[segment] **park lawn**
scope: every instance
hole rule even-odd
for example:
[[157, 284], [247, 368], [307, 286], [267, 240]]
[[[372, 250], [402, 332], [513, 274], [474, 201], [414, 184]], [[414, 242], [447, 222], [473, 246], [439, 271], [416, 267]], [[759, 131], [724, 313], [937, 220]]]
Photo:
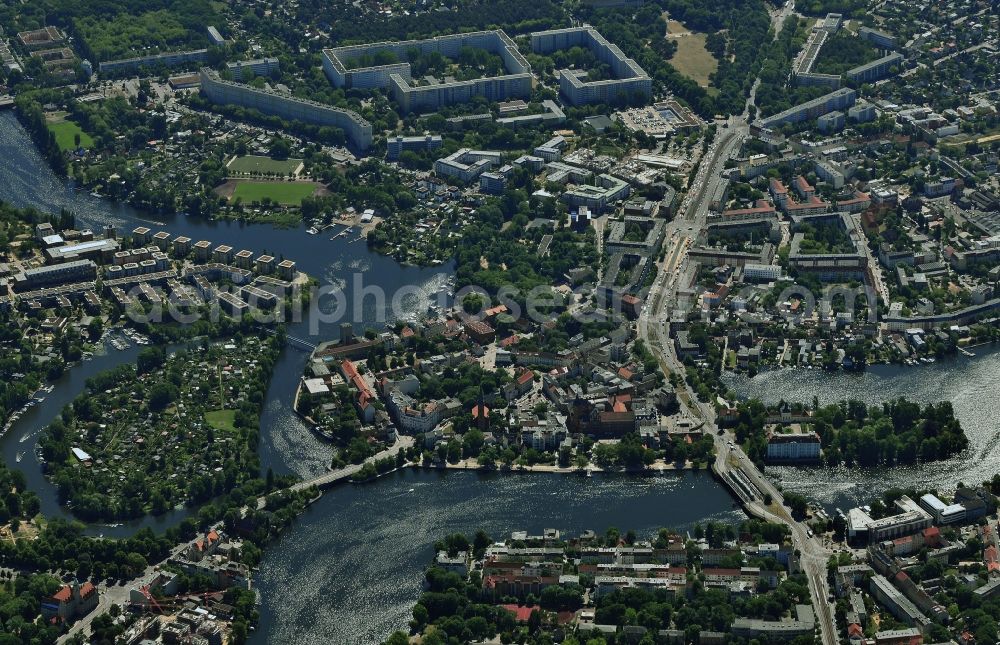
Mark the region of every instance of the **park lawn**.
[[673, 39], [677, 44], [677, 50], [669, 62], [678, 72], [690, 78], [703, 87], [708, 87], [710, 82], [709, 76], [718, 69], [718, 61], [705, 47], [707, 35], [703, 33], [692, 32], [677, 21], [670, 21], [669, 34], [677, 36]]
[[58, 122], [48, 124], [49, 130], [55, 135], [57, 144], [63, 152], [70, 151], [75, 149], [75, 135], [80, 134], [80, 146], [84, 148], [91, 148], [94, 143], [92, 137], [81, 129], [75, 122], [67, 120], [63, 120]]
[[227, 409], [205, 411], [205, 420], [207, 424], [216, 429], [222, 431], [235, 431], [235, 417], [236, 411]]
[[283, 160], [273, 159], [268, 157], [251, 155], [234, 158], [228, 165], [228, 169], [237, 173], [270, 173], [280, 175], [285, 175], [298, 169], [302, 162], [302, 159], [295, 159], [291, 158]]
[[303, 199], [312, 195], [319, 186], [314, 183], [268, 182], [249, 182], [239, 182], [232, 195], [233, 199], [239, 198], [246, 204], [257, 202], [262, 202], [266, 197], [279, 204], [289, 206], [300, 206]]

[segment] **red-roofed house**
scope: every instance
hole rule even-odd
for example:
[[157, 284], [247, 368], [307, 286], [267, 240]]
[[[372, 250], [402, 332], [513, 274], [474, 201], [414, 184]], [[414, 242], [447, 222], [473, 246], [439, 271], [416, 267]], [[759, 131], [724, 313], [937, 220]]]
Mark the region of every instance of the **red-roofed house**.
[[41, 603], [41, 613], [47, 619], [53, 619], [61, 621], [69, 621], [87, 614], [94, 610], [98, 605], [99, 595], [95, 586], [89, 582], [81, 584], [75, 582], [71, 585], [63, 585], [51, 598]]
[[188, 559], [194, 562], [198, 562], [215, 552], [222, 541], [220, 535], [214, 530], [209, 530], [204, 536], [200, 536], [190, 543], [187, 555]]
[[998, 551], [996, 547], [991, 545], [984, 549], [984, 561], [990, 574], [1000, 573], [1000, 559], [998, 559]]
[[362, 419], [366, 423], [370, 423], [374, 420], [375, 412], [374, 402], [376, 401], [376, 396], [351, 360], [347, 359], [342, 362], [340, 368], [344, 378], [352, 384], [358, 391], [358, 396], [356, 400], [356, 406]]
[[534, 372], [529, 369], [522, 368], [516, 377], [514, 381], [504, 386], [503, 391], [505, 398], [508, 402], [513, 401], [528, 393], [532, 390], [534, 382]]
[[541, 611], [540, 607], [536, 605], [534, 606], [523, 606], [511, 604], [500, 605], [502, 608], [510, 612], [514, 615], [516, 621], [525, 623], [528, 622], [533, 611]]
[[807, 200], [815, 195], [815, 190], [802, 175], [799, 175], [794, 178], [793, 184], [796, 191], [802, 199]]

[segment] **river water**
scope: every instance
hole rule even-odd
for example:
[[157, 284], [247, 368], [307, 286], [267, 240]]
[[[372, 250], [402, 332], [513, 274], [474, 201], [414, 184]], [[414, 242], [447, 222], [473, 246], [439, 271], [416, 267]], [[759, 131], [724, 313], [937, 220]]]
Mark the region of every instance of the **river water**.
[[470, 538], [480, 527], [494, 539], [505, 539], [513, 530], [525, 530], [536, 535], [549, 526], [575, 536], [587, 528], [602, 532], [612, 526], [650, 537], [662, 525], [683, 530], [706, 520], [734, 522], [746, 517], [732, 506], [733, 499], [705, 472], [643, 477], [562, 475], [533, 473], [522, 474], [405, 470], [381, 479], [376, 484], [341, 487], [323, 497], [266, 551], [256, 583], [265, 601], [261, 608], [261, 621], [252, 643], [340, 644], [365, 645], [382, 642], [394, 629], [406, 629], [412, 607], [420, 595], [423, 570], [433, 554], [433, 543], [451, 532], [465, 532]]
[[822, 504], [829, 510], [865, 504], [891, 487], [953, 489], [957, 483], [977, 484], [992, 478], [1000, 468], [1000, 351], [991, 346], [974, 349], [975, 357], [956, 356], [927, 365], [912, 366], [876, 365], [861, 373], [835, 372], [789, 368], [763, 372], [751, 379], [741, 376], [729, 376], [725, 381], [742, 397], [755, 397], [771, 404], [781, 400], [811, 403], [816, 396], [822, 404], [852, 399], [871, 405], [902, 397], [922, 403], [950, 401], [969, 439], [970, 447], [961, 454], [943, 462], [888, 468], [768, 467], [767, 472], [784, 486]]

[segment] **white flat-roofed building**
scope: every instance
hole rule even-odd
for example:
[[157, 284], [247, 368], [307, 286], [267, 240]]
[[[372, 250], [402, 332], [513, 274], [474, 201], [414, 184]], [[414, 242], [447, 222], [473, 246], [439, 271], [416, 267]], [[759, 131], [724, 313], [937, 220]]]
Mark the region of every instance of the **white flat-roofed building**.
[[435, 161], [434, 172], [440, 176], [451, 177], [464, 182], [471, 182], [484, 172], [502, 164], [502, 156], [501, 152], [463, 148], [450, 155]]
[[280, 69], [279, 59], [272, 57], [263, 58], [243, 61], [239, 61], [227, 63], [227, 70], [232, 73], [233, 79], [238, 82], [246, 82], [250, 80], [250, 76], [270, 77]]
[[101, 239], [49, 248], [45, 250], [47, 261], [52, 264], [58, 264], [78, 260], [94, 260], [103, 263], [111, 259], [120, 247], [117, 241], [112, 239]]
[[206, 30], [209, 40], [213, 46], [219, 47], [224, 46], [226, 42], [218, 30], [215, 26], [208, 26]]
[[406, 150], [413, 151], [420, 151], [436, 149], [442, 145], [442, 137], [439, 135], [425, 135], [423, 136], [413, 136], [409, 137], [397, 136], [387, 138], [387, 146], [386, 159], [391, 160], [398, 159], [401, 153]]
[[780, 279], [782, 274], [781, 267], [777, 265], [768, 265], [756, 263], [746, 263], [743, 268], [744, 280], [752, 282], [771, 282]]

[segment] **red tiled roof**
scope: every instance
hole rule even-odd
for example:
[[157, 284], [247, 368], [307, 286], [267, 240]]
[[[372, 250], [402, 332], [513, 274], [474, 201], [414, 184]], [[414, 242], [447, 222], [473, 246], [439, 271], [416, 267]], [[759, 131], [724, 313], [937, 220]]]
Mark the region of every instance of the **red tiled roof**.
[[62, 603], [70, 601], [72, 597], [72, 590], [68, 585], [64, 585], [54, 595], [53, 593], [52, 599], [58, 602]]
[[522, 606], [510, 604], [501, 605], [502, 608], [514, 614], [515, 620], [519, 622], [527, 622], [529, 619], [533, 611], [540, 608], [537, 606]]
[[498, 343], [500, 347], [504, 347], [505, 348], [518, 343], [520, 339], [516, 333], [510, 336], [503, 339]]

